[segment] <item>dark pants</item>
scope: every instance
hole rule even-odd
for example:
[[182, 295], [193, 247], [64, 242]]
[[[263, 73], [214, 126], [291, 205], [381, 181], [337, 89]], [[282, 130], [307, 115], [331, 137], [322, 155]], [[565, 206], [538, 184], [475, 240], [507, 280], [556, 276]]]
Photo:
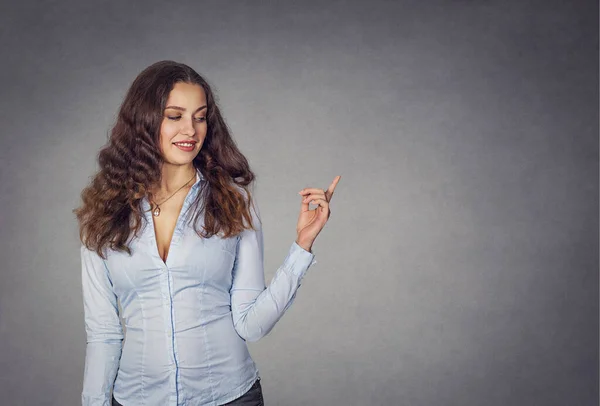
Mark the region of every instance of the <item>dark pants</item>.
[[[260, 380], [261, 378], [259, 377], [248, 391], [240, 397], [222, 405], [225, 406], [264, 406], [264, 402]], [[112, 406], [125, 406], [121, 404], [113, 397], [112, 400]]]

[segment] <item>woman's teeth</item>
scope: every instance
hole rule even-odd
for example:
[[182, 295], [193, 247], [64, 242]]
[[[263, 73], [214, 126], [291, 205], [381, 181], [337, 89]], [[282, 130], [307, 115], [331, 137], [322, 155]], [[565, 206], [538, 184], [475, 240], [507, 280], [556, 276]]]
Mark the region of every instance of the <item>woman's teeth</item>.
[[178, 145], [186, 147], [191, 147], [195, 145], [192, 143], [175, 143], [175, 145]]

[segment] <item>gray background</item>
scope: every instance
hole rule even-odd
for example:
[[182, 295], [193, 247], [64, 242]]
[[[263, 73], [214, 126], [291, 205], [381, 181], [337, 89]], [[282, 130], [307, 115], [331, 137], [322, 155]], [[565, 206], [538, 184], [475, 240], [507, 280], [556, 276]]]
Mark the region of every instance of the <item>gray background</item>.
[[261, 373], [266, 405], [595, 405], [598, 395], [598, 7], [596, 2], [514, 1], [438, 1], [168, 2], [3, 2], [0, 7], [1, 59], [0, 238], [1, 274], [0, 291], [1, 403], [5, 405], [79, 405], [85, 347], [77, 226], [72, 211], [96, 167], [96, 153], [103, 144], [128, 85], [145, 66], [166, 58], [187, 63], [206, 76], [217, 92], [227, 122], [258, 176], [257, 197], [263, 217], [268, 283], [294, 239], [300, 188], [327, 186], [337, 174], [342, 176], [332, 202], [332, 216], [313, 247], [318, 262], [308, 272], [294, 304], [267, 338], [248, 345]]

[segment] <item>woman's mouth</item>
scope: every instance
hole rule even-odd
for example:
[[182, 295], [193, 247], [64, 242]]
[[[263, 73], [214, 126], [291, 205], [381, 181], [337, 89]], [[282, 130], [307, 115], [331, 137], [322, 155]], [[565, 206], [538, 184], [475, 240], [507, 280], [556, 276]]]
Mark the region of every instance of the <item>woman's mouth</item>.
[[193, 151], [195, 147], [195, 143], [192, 143], [182, 142], [180, 143], [174, 143], [175, 146], [184, 151], [189, 152]]

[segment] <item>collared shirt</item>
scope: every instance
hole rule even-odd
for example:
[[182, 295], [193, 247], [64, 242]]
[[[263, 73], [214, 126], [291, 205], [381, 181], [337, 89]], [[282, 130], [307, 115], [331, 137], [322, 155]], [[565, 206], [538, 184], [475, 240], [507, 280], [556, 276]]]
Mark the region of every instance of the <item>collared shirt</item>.
[[[256, 201], [251, 212], [256, 230], [245, 230], [236, 237], [222, 238], [216, 235], [207, 239], [199, 237], [193, 229], [191, 221], [184, 221], [184, 214], [199, 191], [200, 183], [206, 181], [198, 170], [196, 181], [187, 194], [174, 231], [166, 262], [159, 255], [149, 202], [145, 197], [140, 203], [147, 221], [140, 235], [129, 242], [133, 255], [108, 249], [106, 260], [81, 244], [83, 299], [87, 339], [82, 398], [82, 405], [111, 406], [111, 389], [116, 400], [125, 406], [162, 405], [221, 405], [237, 398], [248, 391], [260, 374], [247, 348], [247, 341], [253, 342], [268, 334], [292, 303], [307, 269], [316, 262], [314, 255], [293, 242], [284, 260], [267, 288], [265, 284], [263, 262], [264, 249], [260, 215]], [[118, 301], [121, 307], [125, 328], [125, 335], [120, 321]]]

